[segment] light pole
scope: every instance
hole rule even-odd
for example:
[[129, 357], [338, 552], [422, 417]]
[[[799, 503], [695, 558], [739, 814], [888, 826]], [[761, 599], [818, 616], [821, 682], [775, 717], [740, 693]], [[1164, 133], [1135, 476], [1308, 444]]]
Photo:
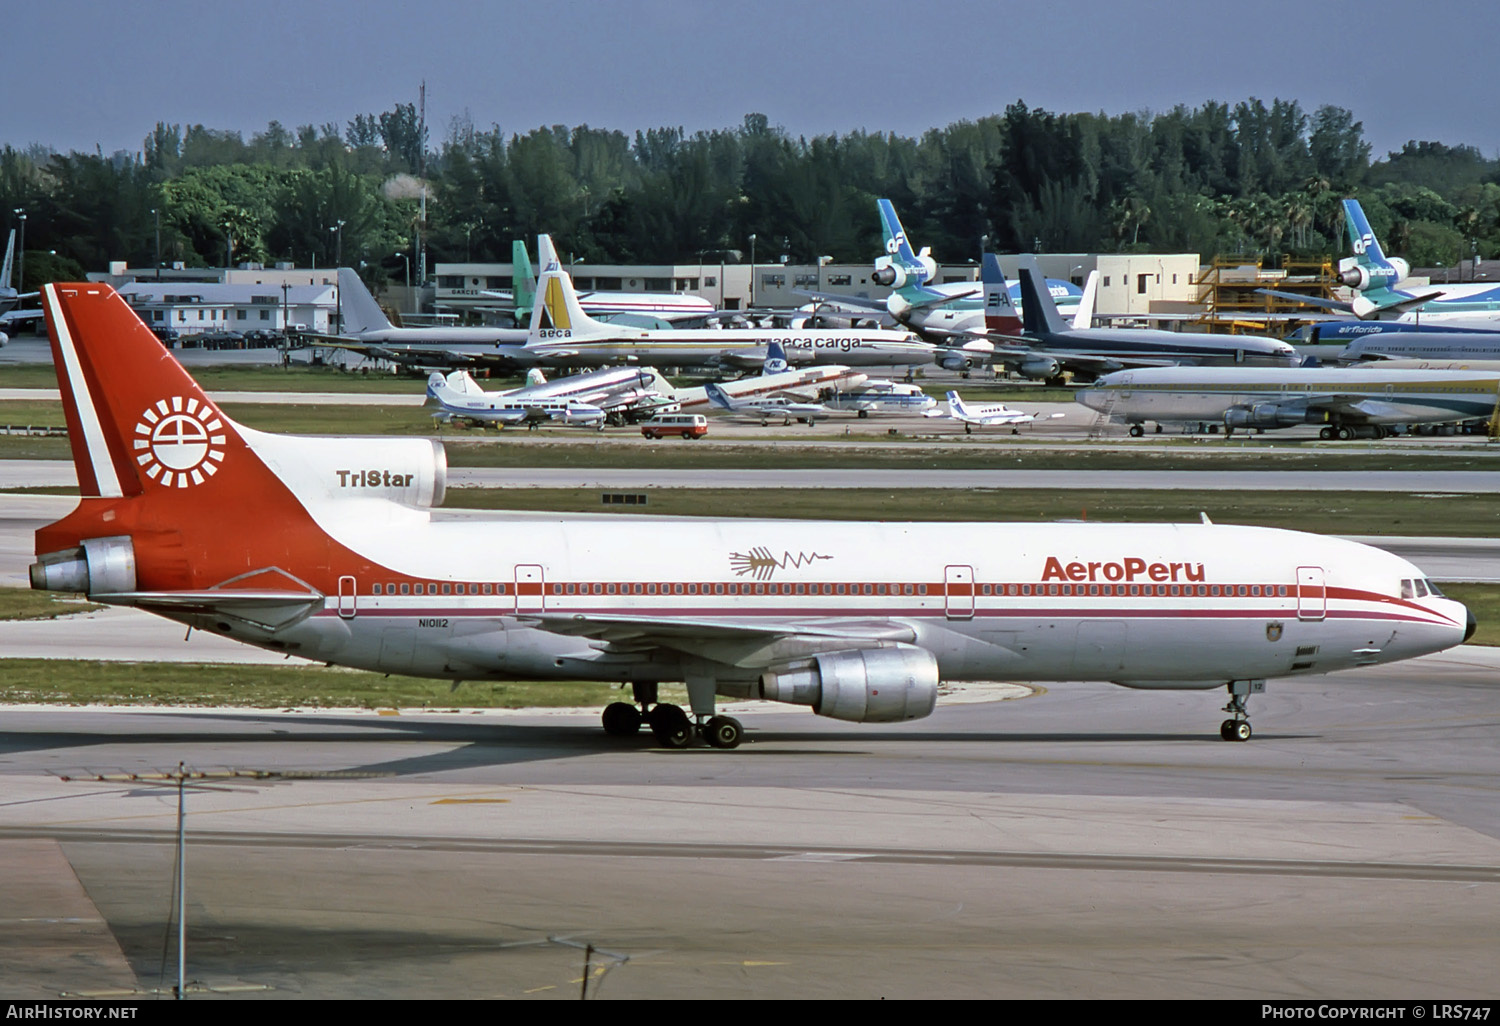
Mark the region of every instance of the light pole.
[[159, 208], [152, 208], [155, 228], [155, 279], [160, 282], [160, 270], [161, 266], [160, 255], [160, 229]]
[[342, 267], [341, 249], [342, 233], [342, 229], [346, 222], [343, 220], [338, 220], [335, 225], [329, 227], [329, 231], [335, 234], [336, 240], [336, 248], [335, 269]]
[[411, 287], [410, 264], [410, 259], [404, 251], [398, 251], [393, 254], [403, 260], [405, 273], [405, 285], [408, 291]]
[[17, 291], [25, 292], [24, 264], [25, 248], [25, 230], [27, 215], [23, 208], [15, 208], [14, 212], [20, 222], [20, 233], [19, 256], [17, 264]]
[[471, 251], [471, 245], [470, 238], [473, 230], [478, 227], [482, 227], [482, 222], [469, 222], [465, 224], [466, 242], [466, 263], [472, 262]]
[[750, 275], [749, 298], [749, 306], [753, 309], [755, 305], [755, 246], [757, 239], [756, 233], [751, 233], [748, 238], [751, 248]]

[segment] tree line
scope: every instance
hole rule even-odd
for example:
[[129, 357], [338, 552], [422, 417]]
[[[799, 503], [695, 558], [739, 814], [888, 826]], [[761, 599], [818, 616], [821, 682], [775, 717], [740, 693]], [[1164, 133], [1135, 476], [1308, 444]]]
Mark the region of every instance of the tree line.
[[1000, 114], [929, 130], [918, 139], [875, 131], [796, 138], [754, 113], [734, 128], [688, 133], [677, 127], [624, 131], [556, 125], [510, 134], [457, 118], [437, 146], [411, 104], [337, 123], [289, 129], [275, 121], [247, 141], [237, 132], [159, 122], [137, 152], [57, 153], [38, 146], [0, 149], [0, 212], [25, 211], [26, 285], [102, 269], [113, 259], [138, 267], [288, 261], [300, 266], [357, 265], [373, 283], [403, 276], [420, 235], [432, 261], [509, 261], [511, 241], [549, 231], [568, 259], [595, 263], [744, 261], [754, 234], [761, 262], [868, 261], [881, 245], [873, 199], [892, 198], [913, 241], [948, 263], [976, 259], [981, 251], [1147, 251], [1308, 258], [1344, 251], [1340, 198], [1358, 196], [1389, 251], [1423, 267], [1500, 254], [1500, 164], [1472, 147], [1417, 140], [1376, 160], [1352, 111], [1327, 105], [1308, 114], [1296, 101], [1251, 99], [1150, 113], [1054, 113], [1015, 102]]

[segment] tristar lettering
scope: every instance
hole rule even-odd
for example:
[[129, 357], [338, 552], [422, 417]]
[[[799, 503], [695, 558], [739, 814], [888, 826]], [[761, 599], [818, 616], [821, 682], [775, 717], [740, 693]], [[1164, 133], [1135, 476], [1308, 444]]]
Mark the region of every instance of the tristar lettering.
[[339, 478], [340, 487], [396, 488], [409, 487], [414, 479], [414, 474], [393, 473], [387, 470], [370, 469], [368, 470], [339, 470], [335, 471]]
[[1040, 579], [1044, 582], [1053, 581], [1092, 582], [1096, 581], [1129, 582], [1145, 579], [1154, 582], [1205, 581], [1204, 564], [1183, 562], [1150, 562], [1140, 557], [1129, 557], [1115, 561], [1071, 561], [1065, 564], [1055, 556], [1048, 556]]

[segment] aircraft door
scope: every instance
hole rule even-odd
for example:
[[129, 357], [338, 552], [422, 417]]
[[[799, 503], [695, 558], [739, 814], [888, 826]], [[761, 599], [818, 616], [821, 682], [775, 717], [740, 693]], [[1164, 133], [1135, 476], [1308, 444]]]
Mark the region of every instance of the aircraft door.
[[545, 585], [543, 569], [540, 565], [515, 565], [516, 613], [541, 612], [545, 610]]
[[974, 576], [972, 567], [967, 565], [950, 565], [945, 568], [945, 612], [948, 619], [971, 619], [975, 613]]
[[1326, 617], [1326, 588], [1324, 571], [1322, 567], [1303, 566], [1297, 568], [1297, 615], [1299, 620], [1320, 621]]
[[346, 619], [353, 619], [357, 613], [357, 586], [356, 577], [345, 575], [339, 578], [338, 585], [337, 610], [340, 617]]

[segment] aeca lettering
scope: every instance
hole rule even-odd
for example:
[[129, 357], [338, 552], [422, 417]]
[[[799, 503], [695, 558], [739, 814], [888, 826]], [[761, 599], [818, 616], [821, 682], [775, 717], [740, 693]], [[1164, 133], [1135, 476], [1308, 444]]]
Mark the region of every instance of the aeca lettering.
[[1141, 557], [1129, 557], [1113, 561], [1071, 561], [1065, 564], [1055, 556], [1048, 556], [1041, 577], [1042, 582], [1055, 581], [1086, 582], [1100, 581], [1119, 582], [1132, 582], [1138, 580], [1149, 580], [1155, 582], [1203, 582], [1205, 578], [1204, 563], [1157, 561], [1149, 562]]
[[538, 336], [543, 339], [559, 339], [571, 337], [571, 329], [539, 329]]

